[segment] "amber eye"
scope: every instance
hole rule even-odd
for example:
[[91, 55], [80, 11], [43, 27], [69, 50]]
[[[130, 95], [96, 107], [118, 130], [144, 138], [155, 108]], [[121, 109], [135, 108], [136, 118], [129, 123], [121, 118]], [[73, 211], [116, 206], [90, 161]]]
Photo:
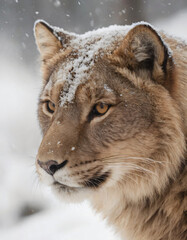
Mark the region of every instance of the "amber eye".
[[52, 102], [51, 101], [47, 101], [46, 104], [47, 111], [51, 113], [54, 113], [55, 109], [55, 104]]
[[108, 111], [109, 107], [110, 106], [104, 103], [99, 103], [95, 105], [95, 109], [98, 114], [104, 114]]

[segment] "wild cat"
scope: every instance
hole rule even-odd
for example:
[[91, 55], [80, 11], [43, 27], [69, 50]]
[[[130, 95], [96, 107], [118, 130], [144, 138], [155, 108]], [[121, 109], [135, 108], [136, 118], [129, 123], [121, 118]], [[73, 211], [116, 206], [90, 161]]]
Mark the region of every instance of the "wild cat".
[[87, 198], [96, 210], [101, 213], [120, 234], [122, 239], [137, 240], [187, 240], [187, 185], [186, 150], [187, 120], [187, 47], [186, 43], [156, 31], [151, 25], [143, 22], [129, 26], [112, 26], [88, 32], [82, 35], [71, 33], [50, 25], [44, 21], [40, 20], [35, 23], [35, 38], [41, 57], [43, 84], [38, 105], [38, 116], [43, 135], [43, 139], [38, 152], [36, 163], [37, 171], [41, 180], [50, 185], [52, 189], [61, 199], [69, 201], [80, 201]]

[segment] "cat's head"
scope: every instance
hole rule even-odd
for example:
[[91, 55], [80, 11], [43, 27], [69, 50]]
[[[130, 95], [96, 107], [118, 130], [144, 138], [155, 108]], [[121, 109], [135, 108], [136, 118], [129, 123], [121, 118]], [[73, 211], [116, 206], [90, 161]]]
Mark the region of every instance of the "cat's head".
[[184, 147], [184, 137], [182, 133], [182, 122], [179, 109], [173, 98], [175, 83], [175, 72], [172, 55], [160, 35], [147, 22], [131, 26], [113, 26], [86, 33], [82, 35], [74, 34], [49, 25], [43, 21], [37, 21], [35, 25], [35, 35], [38, 48], [41, 55], [43, 83], [38, 105], [38, 116], [43, 135], [43, 139], [39, 149], [36, 162], [37, 170], [41, 180], [49, 184], [56, 193], [64, 199], [77, 199], [103, 193], [110, 189], [118, 189], [124, 193], [128, 199], [136, 201], [144, 197], [151, 196], [155, 192], [160, 191], [175, 174], [180, 163]]

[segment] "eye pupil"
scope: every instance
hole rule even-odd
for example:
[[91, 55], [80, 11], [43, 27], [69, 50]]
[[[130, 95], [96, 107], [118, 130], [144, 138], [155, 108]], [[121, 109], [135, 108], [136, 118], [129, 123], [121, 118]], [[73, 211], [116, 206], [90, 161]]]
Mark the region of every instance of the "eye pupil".
[[102, 103], [100, 103], [100, 108], [103, 109], [104, 108], [104, 104]]

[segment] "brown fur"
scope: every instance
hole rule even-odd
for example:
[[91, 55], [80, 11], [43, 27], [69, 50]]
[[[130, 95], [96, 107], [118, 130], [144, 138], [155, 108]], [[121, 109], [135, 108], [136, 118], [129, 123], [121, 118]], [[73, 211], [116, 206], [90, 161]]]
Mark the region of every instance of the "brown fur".
[[[142, 24], [135, 26], [125, 35], [121, 34], [109, 47], [103, 47], [94, 57], [94, 66], [87, 62], [86, 80], [81, 82], [77, 88], [73, 101], [62, 106], [59, 102], [66, 90], [67, 81], [62, 79], [60, 74], [61, 68], [67, 79], [70, 75], [73, 83], [76, 79], [76, 69], [72, 69], [66, 72], [68, 65], [79, 57], [82, 49], [77, 50], [71, 43], [71, 39], [77, 39], [78, 35], [69, 34], [63, 31], [54, 33], [52, 28], [44, 22], [37, 22], [35, 29], [36, 40], [42, 59], [42, 68], [44, 84], [40, 97], [38, 114], [40, 123], [44, 136], [38, 152], [37, 159], [44, 164], [50, 160], [55, 161], [60, 164], [67, 160], [66, 164], [52, 176], [44, 171], [37, 160], [36, 165], [40, 178], [48, 183], [52, 188], [62, 199], [73, 200], [88, 198], [96, 210], [102, 213], [104, 218], [120, 233], [122, 239], [139, 240], [182, 240], [187, 239], [187, 174], [186, 159], [187, 109], [187, 45], [162, 33], [158, 34], [150, 25]], [[104, 102], [111, 106], [107, 112], [101, 116], [94, 115], [93, 108], [99, 102]], [[49, 100], [56, 104], [55, 112], [51, 115], [46, 108], [46, 103]], [[100, 41], [99, 37], [93, 40], [89, 38], [83, 47], [88, 48]], [[168, 50], [164, 42], [172, 49], [172, 55]], [[56, 36], [61, 36], [60, 41]]]

